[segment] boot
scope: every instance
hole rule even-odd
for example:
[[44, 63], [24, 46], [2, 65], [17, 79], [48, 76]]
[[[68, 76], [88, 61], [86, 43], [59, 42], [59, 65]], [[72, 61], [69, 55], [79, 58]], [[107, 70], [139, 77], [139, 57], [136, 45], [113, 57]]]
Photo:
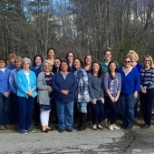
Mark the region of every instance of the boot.
[[82, 113], [80, 111], [78, 115], [79, 115], [79, 124], [77, 128], [77, 130], [78, 132], [81, 128], [83, 124], [82, 115]]
[[87, 113], [81, 113], [81, 117], [79, 125], [77, 131], [82, 131], [86, 129], [86, 123], [87, 117]]

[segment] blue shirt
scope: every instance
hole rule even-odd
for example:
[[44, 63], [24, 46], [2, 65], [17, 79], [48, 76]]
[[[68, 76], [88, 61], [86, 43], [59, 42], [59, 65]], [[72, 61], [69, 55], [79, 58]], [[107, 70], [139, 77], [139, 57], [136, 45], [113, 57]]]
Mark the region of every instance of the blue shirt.
[[[75, 91], [77, 87], [77, 80], [74, 74], [70, 72], [67, 75], [65, 79], [63, 77], [61, 73], [59, 72], [57, 72], [53, 77], [52, 82], [52, 86], [54, 90], [54, 99], [57, 101], [65, 102], [69, 102], [74, 101], [75, 97]], [[66, 95], [61, 94], [61, 90], [67, 90], [70, 92]]]
[[10, 93], [11, 91], [10, 90], [9, 83], [10, 69], [8, 69], [6, 68], [3, 73], [3, 71], [0, 71], [0, 96], [4, 94], [6, 92]]
[[123, 68], [122, 66], [119, 70], [120, 75], [121, 73], [122, 82], [121, 93], [132, 94], [136, 91], [140, 91], [140, 76], [138, 71], [136, 67], [133, 67], [131, 71], [126, 75], [125, 74], [123, 70]]

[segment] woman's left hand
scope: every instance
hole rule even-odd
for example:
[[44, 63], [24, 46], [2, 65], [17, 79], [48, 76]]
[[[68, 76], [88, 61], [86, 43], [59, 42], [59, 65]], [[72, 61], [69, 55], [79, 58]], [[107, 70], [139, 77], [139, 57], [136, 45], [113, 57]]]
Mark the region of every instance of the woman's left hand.
[[104, 105], [104, 98], [101, 97], [100, 100]]
[[136, 99], [138, 95], [138, 92], [136, 90], [134, 93], [134, 99]]

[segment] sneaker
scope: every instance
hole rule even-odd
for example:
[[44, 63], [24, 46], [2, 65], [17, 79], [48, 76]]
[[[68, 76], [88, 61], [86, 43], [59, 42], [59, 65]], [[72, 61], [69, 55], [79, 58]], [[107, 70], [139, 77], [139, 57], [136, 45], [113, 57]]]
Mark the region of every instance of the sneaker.
[[27, 130], [22, 130], [21, 129], [20, 134], [25, 135], [29, 134], [28, 133]]
[[113, 131], [114, 129], [112, 125], [110, 125], [109, 128], [109, 130]]
[[31, 128], [29, 128], [28, 131], [30, 133], [34, 133], [35, 131]]

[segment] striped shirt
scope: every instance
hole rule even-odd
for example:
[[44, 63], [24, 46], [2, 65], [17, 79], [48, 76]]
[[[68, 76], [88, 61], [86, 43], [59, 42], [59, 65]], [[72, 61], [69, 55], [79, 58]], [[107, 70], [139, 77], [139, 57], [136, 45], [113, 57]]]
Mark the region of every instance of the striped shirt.
[[149, 70], [145, 70], [143, 67], [140, 71], [140, 73], [141, 85], [145, 87], [146, 85], [147, 89], [149, 89], [154, 88], [154, 68], [150, 68]]

